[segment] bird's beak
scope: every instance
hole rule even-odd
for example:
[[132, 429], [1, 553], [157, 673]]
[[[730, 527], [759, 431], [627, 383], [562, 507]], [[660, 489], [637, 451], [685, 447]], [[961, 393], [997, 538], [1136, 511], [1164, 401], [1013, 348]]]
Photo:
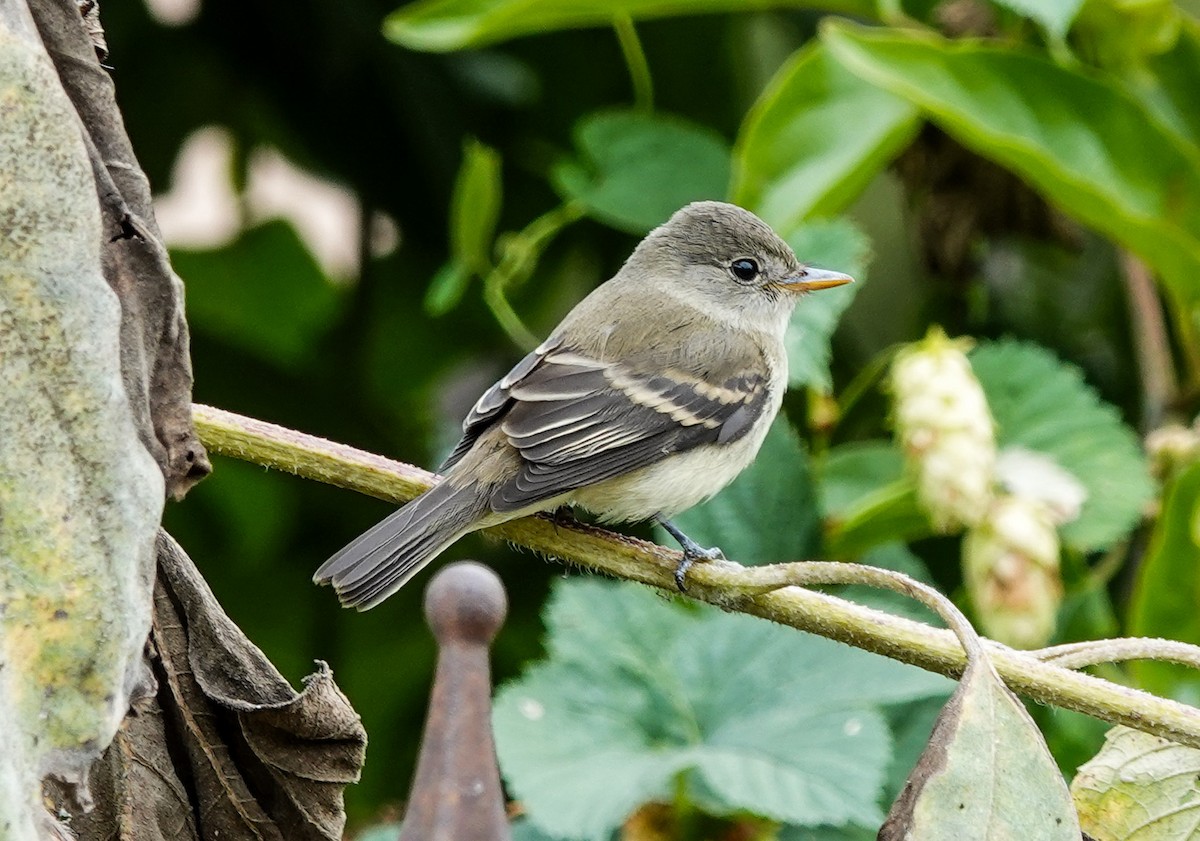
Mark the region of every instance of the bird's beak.
[[853, 278], [845, 274], [827, 270], [812, 268], [807, 268], [802, 275], [782, 279], [771, 284], [777, 288], [794, 293], [802, 293], [835, 287], [854, 282]]

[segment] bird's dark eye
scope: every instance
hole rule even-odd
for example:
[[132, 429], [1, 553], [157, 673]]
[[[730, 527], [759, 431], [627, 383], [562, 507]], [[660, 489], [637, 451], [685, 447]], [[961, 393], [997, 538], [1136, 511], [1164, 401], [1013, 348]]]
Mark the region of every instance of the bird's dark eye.
[[752, 259], [746, 258], [741, 258], [733, 262], [729, 267], [737, 279], [746, 282], [754, 280], [760, 272], [757, 262]]

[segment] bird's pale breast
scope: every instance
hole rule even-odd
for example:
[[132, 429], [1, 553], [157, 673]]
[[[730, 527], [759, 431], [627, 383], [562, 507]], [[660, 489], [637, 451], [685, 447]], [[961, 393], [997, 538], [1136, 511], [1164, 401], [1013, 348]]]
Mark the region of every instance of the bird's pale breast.
[[655, 515], [670, 517], [708, 499], [726, 486], [755, 458], [782, 400], [782, 389], [776, 389], [778, 398], [765, 408], [757, 423], [744, 437], [730, 444], [701, 446], [683, 453], [675, 454], [644, 468], [577, 490], [571, 494], [570, 501], [587, 509], [606, 522], [627, 522], [643, 520]]

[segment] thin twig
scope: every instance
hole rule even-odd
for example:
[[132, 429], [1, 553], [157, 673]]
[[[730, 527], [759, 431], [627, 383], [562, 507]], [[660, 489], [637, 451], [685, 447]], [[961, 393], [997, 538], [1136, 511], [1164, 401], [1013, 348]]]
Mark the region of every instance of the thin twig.
[[[764, 574], [728, 561], [697, 564], [690, 570], [688, 595], [725, 609], [755, 615], [953, 677], [961, 675], [967, 661], [962, 647], [953, 633], [795, 586], [753, 595], [754, 576]], [[205, 445], [212, 451], [396, 502], [405, 502], [430, 487], [437, 477], [416, 467], [211, 407], [195, 406], [194, 419]], [[1112, 723], [1120, 723], [1200, 749], [1200, 709], [1040, 661], [1026, 653], [988, 643], [988, 657], [1008, 687], [1036, 701], [1082, 712]], [[584, 524], [565, 524], [540, 515], [495, 526], [486, 533], [567, 563], [675, 592], [674, 573], [681, 556], [677, 551]]]
[[1169, 408], [1177, 398], [1177, 381], [1162, 306], [1149, 269], [1140, 259], [1123, 249], [1119, 255], [1129, 303], [1134, 347], [1143, 399], [1142, 429], [1144, 433], [1161, 425]]
[[1155, 638], [1117, 638], [1069, 643], [1028, 652], [1030, 656], [1065, 668], [1076, 669], [1094, 665], [1135, 660], [1151, 660], [1173, 662], [1200, 670], [1200, 647], [1178, 641]]
[[791, 586], [803, 587], [852, 584], [865, 585], [891, 590], [919, 601], [941, 617], [958, 639], [968, 658], [972, 660], [982, 657], [982, 646], [979, 636], [966, 618], [948, 598], [933, 588], [899, 572], [853, 563], [806, 561], [744, 568], [739, 566], [739, 584], [734, 592], [747, 596], [759, 596]]

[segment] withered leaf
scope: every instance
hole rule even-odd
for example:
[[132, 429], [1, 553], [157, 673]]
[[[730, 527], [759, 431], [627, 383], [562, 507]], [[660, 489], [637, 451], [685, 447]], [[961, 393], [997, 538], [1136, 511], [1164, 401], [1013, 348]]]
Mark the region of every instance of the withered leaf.
[[365, 757], [366, 735], [358, 718], [322, 662], [298, 694], [223, 612], [188, 557], [169, 536], [161, 532], [153, 634], [154, 670], [159, 683], [157, 695], [138, 706], [102, 759], [92, 770], [98, 808], [89, 814], [74, 810], [71, 825], [80, 838], [128, 841], [242, 841], [334, 841], [341, 838], [345, 820], [342, 802], [343, 787], [357, 780]]
[[1002, 682], [982, 653], [965, 671], [959, 686], [938, 717], [926, 748], [879, 833], [879, 841], [965, 841], [969, 839], [1028, 841], [1080, 841], [1080, 830], [1067, 787], [1039, 731], [1022, 704]]

